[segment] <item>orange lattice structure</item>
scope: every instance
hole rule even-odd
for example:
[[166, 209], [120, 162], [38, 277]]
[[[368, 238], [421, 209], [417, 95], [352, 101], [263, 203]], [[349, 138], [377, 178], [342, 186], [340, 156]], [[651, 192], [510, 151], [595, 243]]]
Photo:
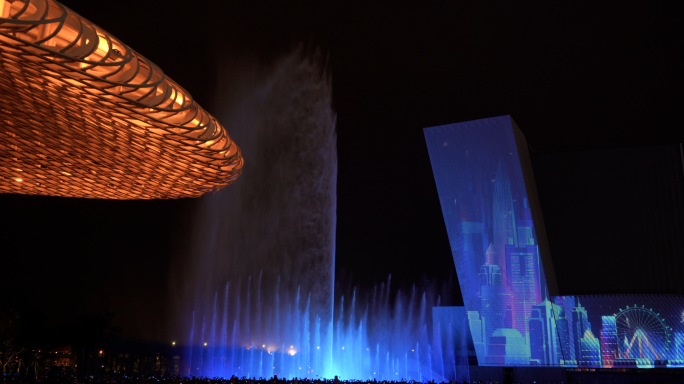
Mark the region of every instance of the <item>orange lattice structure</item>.
[[240, 150], [217, 120], [195, 103], [189, 94], [169, 78], [155, 65], [106, 32], [54, 0], [0, 0], [0, 192], [11, 193], [108, 199], [141, 199], [197, 197], [208, 191], [215, 191], [232, 182], [239, 176], [243, 163]]

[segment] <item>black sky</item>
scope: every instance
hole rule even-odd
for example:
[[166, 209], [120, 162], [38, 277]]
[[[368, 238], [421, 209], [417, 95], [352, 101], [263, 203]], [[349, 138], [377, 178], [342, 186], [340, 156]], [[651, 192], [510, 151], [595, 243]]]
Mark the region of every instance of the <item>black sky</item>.
[[[678, 143], [684, 140], [681, 120], [681, 2], [662, 2], [577, 5], [564, 3], [514, 5], [475, 2], [403, 3], [334, 2], [124, 1], [112, 2], [67, 0], [62, 3], [117, 37], [161, 67], [212, 113], [216, 57], [256, 55], [266, 61], [301, 44], [327, 52], [333, 81], [334, 107], [338, 114], [338, 148], [339, 156], [337, 265], [368, 285], [392, 272], [393, 280], [405, 285], [424, 276], [444, 278], [454, 269], [422, 131], [426, 127], [506, 114], [511, 114], [536, 154]], [[167, 299], [167, 274], [172, 257], [183, 247], [183, 234], [191, 225], [192, 200], [123, 202], [9, 195], [0, 195], [3, 212], [3, 290], [62, 319], [81, 311], [98, 309], [109, 303], [126, 335], [143, 338], [161, 338]], [[574, 216], [568, 204], [582, 205], [582, 201], [548, 195], [540, 197], [548, 212], [565, 214], [549, 232], [551, 250], [565, 248], [573, 230], [580, 236], [586, 217]], [[537, 180], [563, 179], [561, 172], [572, 173], [574, 168], [566, 163], [561, 171], [535, 164]], [[558, 277], [562, 294], [582, 290], [582, 280]], [[605, 283], [612, 294], [631, 287], [617, 277]], [[561, 257], [596, 258], [593, 252], [569, 255], [561, 251]], [[664, 250], [663, 258], [678, 253]], [[619, 257], [603, 252], [600, 257]], [[591, 193], [580, 197], [591, 201]]]

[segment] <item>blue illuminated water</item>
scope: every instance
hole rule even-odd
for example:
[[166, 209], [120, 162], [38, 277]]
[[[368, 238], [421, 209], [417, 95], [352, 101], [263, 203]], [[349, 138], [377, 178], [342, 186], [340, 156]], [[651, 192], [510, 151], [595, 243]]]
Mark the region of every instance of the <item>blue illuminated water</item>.
[[[299, 291], [290, 298], [278, 288], [273, 292], [262, 292], [262, 280], [249, 278], [243, 285], [227, 283], [223, 292], [214, 293], [213, 309], [205, 314], [193, 313], [193, 324], [190, 330], [187, 350], [184, 357], [183, 375], [214, 377], [246, 376], [251, 377], [309, 378], [338, 376], [343, 379], [360, 379], [433, 381], [454, 380], [456, 372], [453, 350], [453, 340], [452, 335], [440, 335], [439, 326], [433, 331], [432, 306], [439, 305], [440, 298], [432, 289], [420, 291], [414, 287], [406, 296], [399, 292], [392, 295], [389, 279], [362, 295], [354, 288], [350, 297], [340, 296], [336, 308], [333, 324], [321, 324], [321, 317], [311, 311], [309, 294]], [[321, 328], [333, 326], [333, 340], [332, 363], [328, 369], [322, 360], [325, 355], [321, 349]], [[448, 330], [466, 331], [454, 324]], [[445, 365], [452, 365], [445, 370]]]
[[449, 355], [441, 351], [448, 343], [433, 339], [431, 309], [437, 302], [437, 291], [428, 287], [411, 290], [406, 294], [391, 291], [389, 281], [374, 287], [361, 287], [343, 292], [334, 288], [337, 184], [336, 115], [332, 107], [331, 80], [322, 56], [298, 50], [270, 64], [241, 60], [219, 64], [216, 101], [217, 118], [227, 127], [242, 150], [245, 160], [244, 174], [233, 184], [214, 194], [206, 194], [195, 202], [191, 245], [180, 254], [170, 275], [170, 296], [173, 301], [172, 336], [187, 347], [181, 357], [181, 374], [194, 376], [305, 377], [341, 377], [345, 379], [386, 379], [439, 380], [450, 375]]

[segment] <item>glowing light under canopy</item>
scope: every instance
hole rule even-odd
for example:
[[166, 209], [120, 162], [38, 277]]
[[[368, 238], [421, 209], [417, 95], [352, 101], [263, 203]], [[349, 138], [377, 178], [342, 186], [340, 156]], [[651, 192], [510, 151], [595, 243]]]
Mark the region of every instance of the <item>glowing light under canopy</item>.
[[41, 195], [112, 199], [141, 199], [197, 197], [208, 191], [215, 191], [233, 182], [240, 175], [243, 164], [240, 150], [217, 120], [195, 103], [190, 94], [170, 79], [154, 64], [106, 32], [54, 0], [0, 1], [0, 192]]

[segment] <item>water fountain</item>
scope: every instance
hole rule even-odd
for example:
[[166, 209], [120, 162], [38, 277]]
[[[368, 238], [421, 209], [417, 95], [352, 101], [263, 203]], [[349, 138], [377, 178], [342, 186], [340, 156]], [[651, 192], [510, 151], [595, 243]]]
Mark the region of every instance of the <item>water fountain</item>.
[[310, 378], [339, 376], [343, 379], [412, 380], [426, 382], [452, 379], [457, 368], [444, 366], [455, 363], [453, 339], [465, 340], [465, 336], [456, 338], [451, 333], [453, 329], [464, 330], [463, 324], [453, 324], [443, 327], [449, 334], [442, 337], [439, 328], [433, 331], [432, 306], [439, 305], [441, 299], [435, 286], [419, 290], [414, 286], [407, 296], [398, 291], [393, 296], [389, 279], [362, 295], [356, 287], [349, 297], [339, 296], [333, 321], [332, 367], [327, 368], [324, 363], [324, 353], [321, 349], [322, 331], [329, 325], [322, 322], [322, 318], [311, 311], [311, 295], [298, 290], [294, 296], [290, 296], [276, 283], [274, 292], [263, 291], [262, 273], [257, 279], [235, 284], [228, 282], [222, 292], [214, 293], [211, 309], [204, 313], [193, 312], [184, 359], [184, 374], [213, 377], [247, 376], [252, 377]]
[[233, 138], [240, 143], [245, 159], [244, 173], [232, 187], [199, 199], [193, 226], [193, 242], [170, 276], [175, 309], [173, 328], [186, 342], [181, 370], [184, 375], [271, 377], [331, 377], [338, 375], [345, 379], [377, 378], [384, 379], [441, 380], [445, 374], [443, 365], [442, 341], [434, 348], [431, 309], [439, 301], [437, 289], [415, 288], [407, 295], [391, 291], [390, 280], [370, 290], [333, 291], [337, 163], [334, 113], [331, 107], [330, 77], [320, 54], [306, 55], [301, 48], [268, 66], [255, 61], [223, 62], [216, 100], [219, 120], [232, 128]]

